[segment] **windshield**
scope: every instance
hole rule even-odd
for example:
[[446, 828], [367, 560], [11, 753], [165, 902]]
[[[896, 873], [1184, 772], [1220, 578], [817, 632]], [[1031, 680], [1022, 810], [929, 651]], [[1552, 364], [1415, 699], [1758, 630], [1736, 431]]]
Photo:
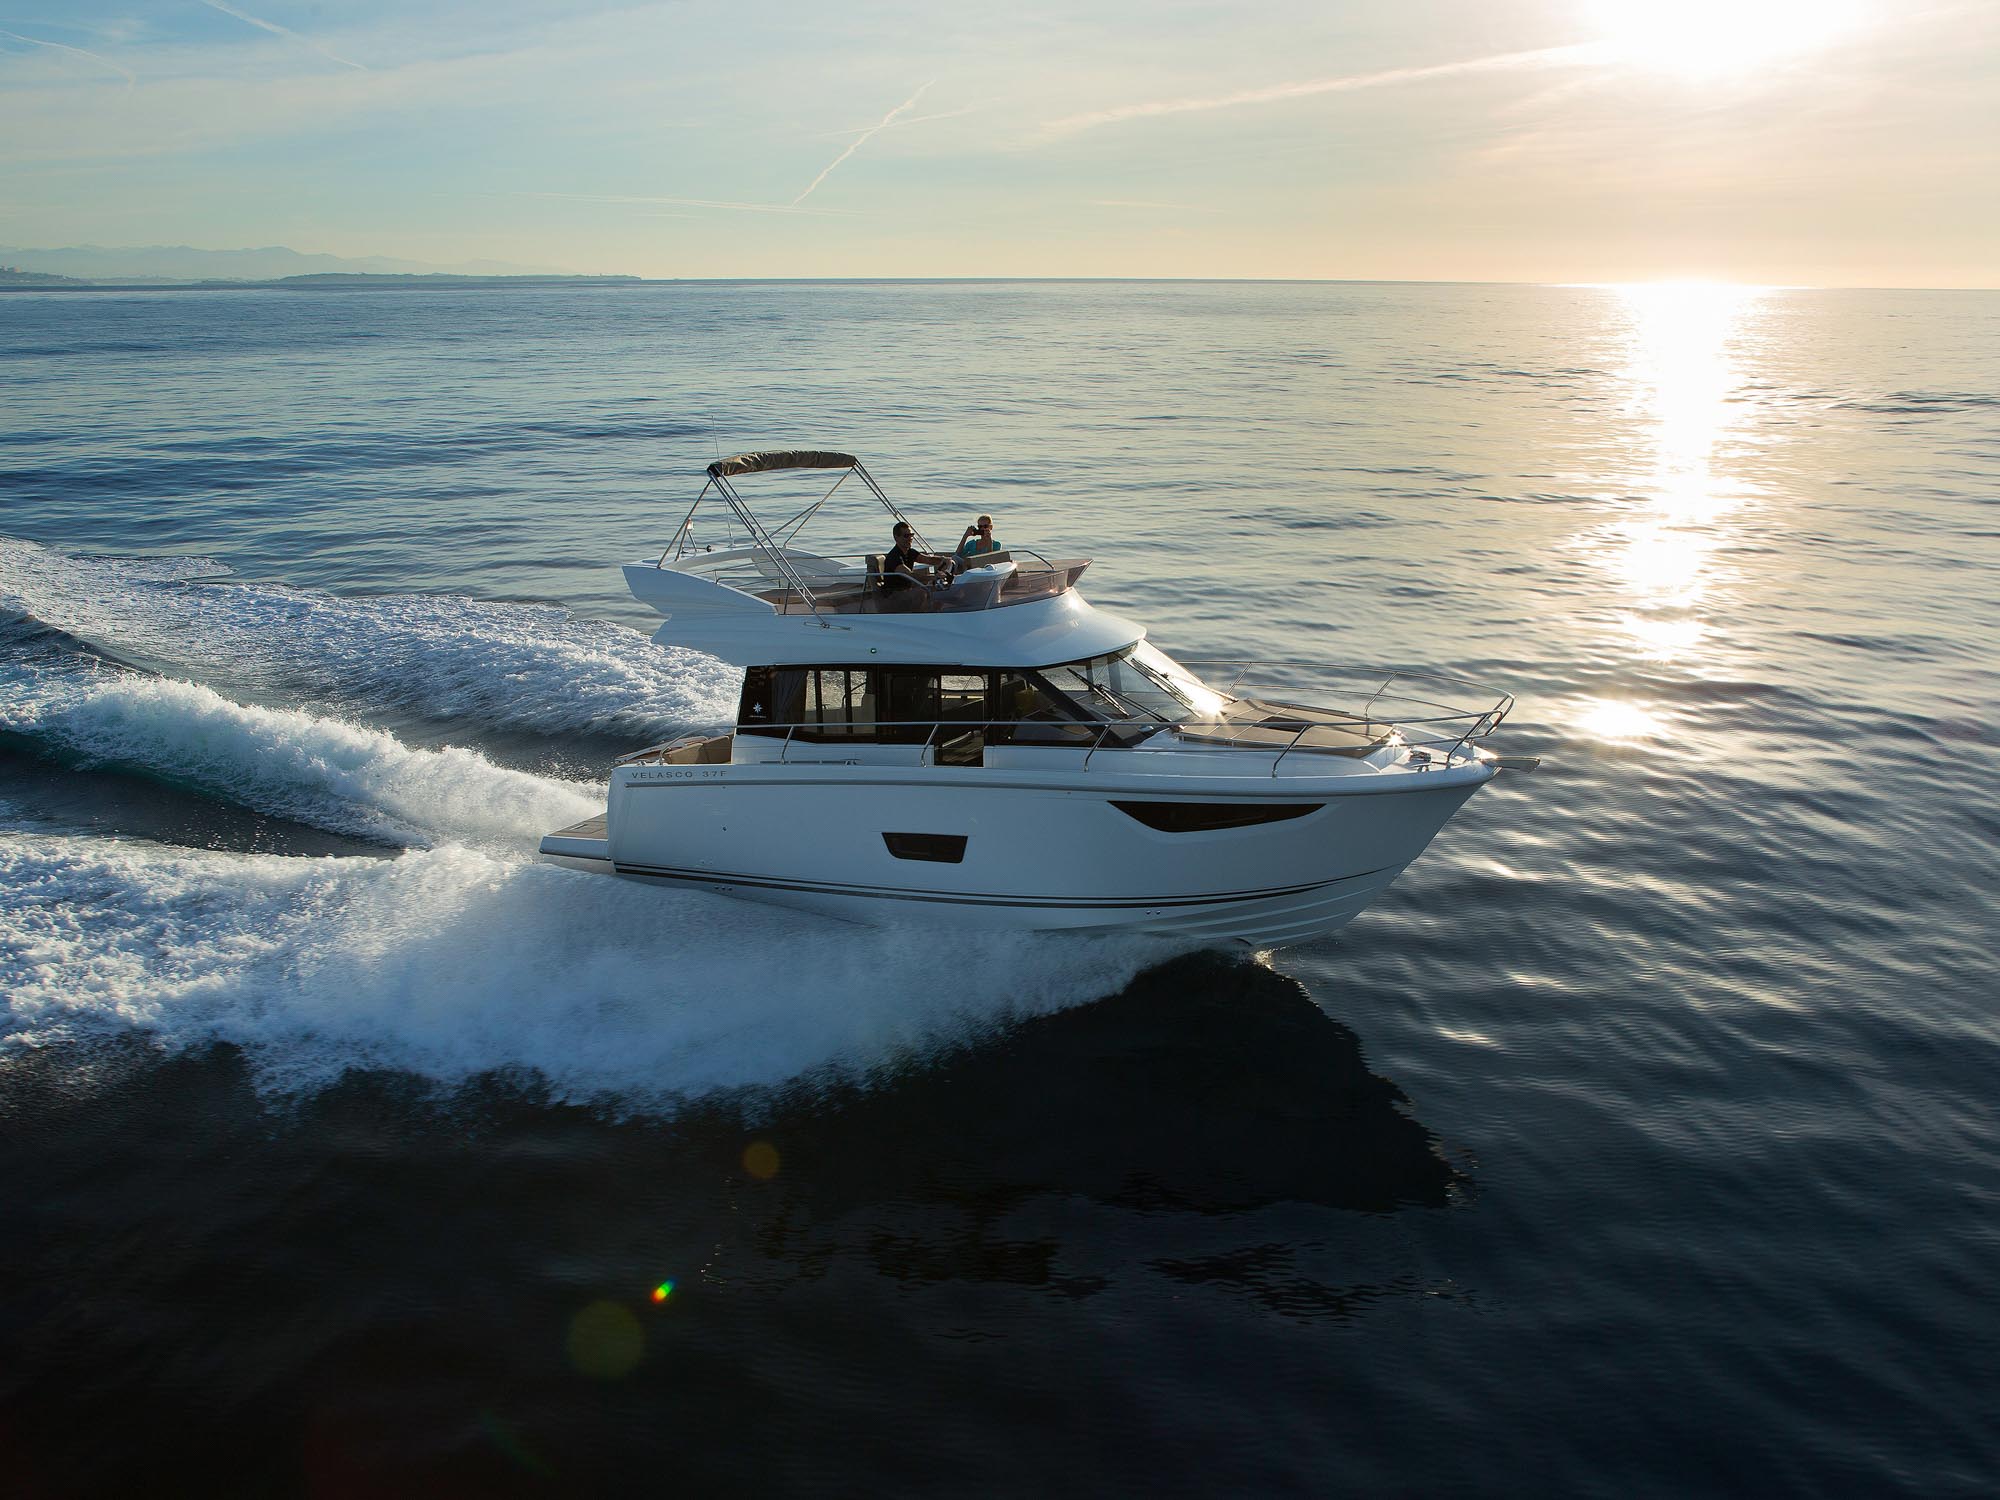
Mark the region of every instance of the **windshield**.
[[1163, 653], [1143, 641], [1122, 652], [1044, 669], [1039, 675], [1057, 691], [1095, 717], [1118, 720], [1149, 719], [1176, 724], [1217, 715], [1227, 701]]

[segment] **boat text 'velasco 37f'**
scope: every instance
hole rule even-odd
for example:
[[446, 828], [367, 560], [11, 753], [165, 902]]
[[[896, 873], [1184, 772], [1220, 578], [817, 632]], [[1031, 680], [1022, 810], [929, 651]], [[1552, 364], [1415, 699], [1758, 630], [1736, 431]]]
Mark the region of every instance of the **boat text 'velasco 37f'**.
[[[793, 905], [852, 920], [1142, 933], [1271, 946], [1329, 932], [1351, 919], [1410, 863], [1458, 808], [1507, 761], [1480, 747], [1513, 705], [1460, 684], [1407, 676], [1177, 662], [1154, 647], [1138, 624], [1087, 604], [1075, 586], [1087, 559], [1052, 559], [1023, 548], [977, 552], [910, 575], [904, 553], [841, 557], [806, 549], [799, 536], [843, 486], [886, 509], [901, 538], [906, 518], [852, 455], [813, 451], [748, 453], [720, 460], [662, 557], [623, 569], [632, 594], [667, 618], [653, 639], [713, 655], [744, 673], [734, 730], [646, 747], [615, 764], [605, 814], [542, 839], [543, 857], [573, 868]], [[741, 499], [737, 480], [784, 469], [838, 471], [831, 489], [784, 522], [766, 526]], [[725, 545], [695, 542], [695, 516], [720, 501], [733, 536]]]

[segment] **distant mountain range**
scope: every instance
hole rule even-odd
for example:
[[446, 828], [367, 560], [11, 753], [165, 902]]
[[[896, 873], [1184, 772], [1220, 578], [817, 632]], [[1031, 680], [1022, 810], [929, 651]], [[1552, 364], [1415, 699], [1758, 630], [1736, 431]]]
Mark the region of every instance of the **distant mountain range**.
[[422, 263], [386, 257], [347, 257], [299, 252], [278, 246], [255, 249], [210, 250], [183, 246], [111, 247], [89, 245], [52, 249], [0, 247], [0, 266], [95, 283], [118, 282], [175, 282], [213, 280], [267, 281], [302, 275], [327, 274], [517, 276], [558, 276], [570, 274], [559, 269], [483, 260], [447, 265]]

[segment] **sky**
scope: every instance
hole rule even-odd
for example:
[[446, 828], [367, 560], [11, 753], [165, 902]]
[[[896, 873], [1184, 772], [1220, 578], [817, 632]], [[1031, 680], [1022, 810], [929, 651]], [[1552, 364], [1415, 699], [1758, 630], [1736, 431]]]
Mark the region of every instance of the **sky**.
[[1595, 282], [1700, 279], [1767, 285], [2000, 286], [2000, 0], [1231, 0], [1098, 0], [1002, 6], [953, 0], [689, 0], [637, 5], [251, 0], [0, 0], [0, 244], [250, 246], [666, 277], [1130, 276]]

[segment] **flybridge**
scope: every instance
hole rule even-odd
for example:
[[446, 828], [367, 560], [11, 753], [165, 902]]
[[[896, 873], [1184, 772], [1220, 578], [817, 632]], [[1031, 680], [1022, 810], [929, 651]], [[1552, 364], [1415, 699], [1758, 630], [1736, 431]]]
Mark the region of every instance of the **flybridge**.
[[[914, 621], [1051, 599], [1071, 590], [1089, 559], [1050, 559], [1026, 547], [990, 554], [939, 579], [918, 598], [883, 570], [883, 553], [832, 556], [803, 546], [801, 535], [851, 480], [885, 512], [890, 525], [909, 524], [919, 552], [950, 552], [933, 546], [854, 455], [827, 450], [769, 450], [737, 454], [708, 464], [704, 486], [650, 572], [709, 584], [710, 597], [701, 598], [670, 577], [645, 578], [640, 567], [625, 570], [635, 596], [667, 615], [755, 608], [780, 616], [805, 616], [825, 626], [831, 616], [895, 613]], [[780, 522], [766, 523], [746, 502], [734, 483], [741, 477], [792, 471], [820, 471], [838, 474], [823, 494]], [[720, 500], [732, 522], [730, 538], [720, 544], [696, 541], [696, 518], [710, 499]]]

